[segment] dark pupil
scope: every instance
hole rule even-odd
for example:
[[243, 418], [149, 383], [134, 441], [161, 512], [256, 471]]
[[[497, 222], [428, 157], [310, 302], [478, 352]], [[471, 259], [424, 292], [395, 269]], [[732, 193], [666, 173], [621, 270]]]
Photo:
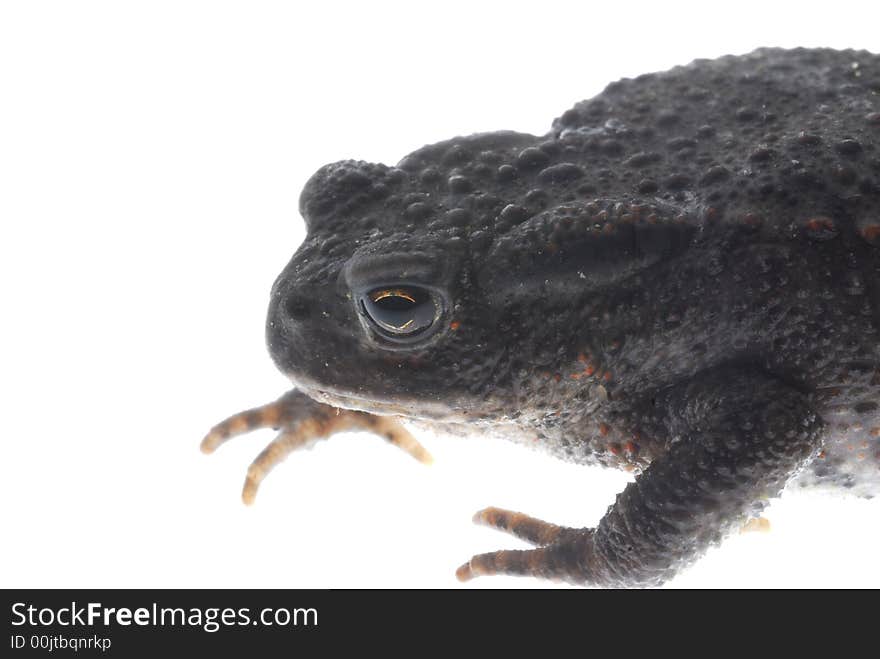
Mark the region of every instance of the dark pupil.
[[375, 305], [383, 312], [394, 313], [407, 311], [411, 309], [415, 306], [416, 302], [409, 298], [402, 295], [389, 295], [375, 300]]
[[374, 290], [365, 295], [362, 301], [365, 312], [383, 331], [396, 335], [410, 335], [418, 332], [430, 326], [434, 322], [435, 308], [430, 294], [421, 289], [408, 287], [406, 288], [383, 288]]

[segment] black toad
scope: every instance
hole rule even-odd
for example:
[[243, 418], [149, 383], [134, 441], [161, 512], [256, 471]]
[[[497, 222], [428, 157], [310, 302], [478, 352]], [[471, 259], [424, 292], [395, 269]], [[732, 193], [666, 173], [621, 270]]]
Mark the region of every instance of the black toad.
[[270, 354], [296, 388], [274, 403], [235, 416], [215, 427], [202, 443], [207, 452], [235, 434], [268, 425], [282, 430], [249, 469], [243, 497], [250, 502], [267, 471], [296, 447], [344, 429], [361, 428], [377, 432], [423, 460], [428, 456], [394, 417], [467, 430], [494, 431], [576, 462], [620, 467], [638, 474], [594, 528], [565, 528], [497, 508], [478, 512], [477, 520], [533, 542], [536, 549], [476, 555], [457, 572], [462, 579], [505, 572], [600, 585], [657, 585], [755, 515], [788, 484], [829, 486], [869, 497], [880, 489], [880, 58], [863, 51], [764, 49], [621, 81], [563, 114], [544, 137], [502, 131], [459, 138], [424, 147], [393, 167], [349, 160], [325, 166], [308, 181], [299, 203], [309, 234], [273, 286], [267, 324]]

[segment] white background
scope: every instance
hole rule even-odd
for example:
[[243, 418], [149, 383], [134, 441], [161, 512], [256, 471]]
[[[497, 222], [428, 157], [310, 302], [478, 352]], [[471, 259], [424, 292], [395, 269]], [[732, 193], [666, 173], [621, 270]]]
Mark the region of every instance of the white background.
[[[586, 3], [383, 3], [154, 2], [4, 2], [0, 7], [0, 237], [2, 418], [0, 586], [203, 587], [458, 587], [453, 569], [476, 552], [520, 546], [514, 539], [470, 524], [471, 513], [489, 504], [519, 509], [561, 524], [593, 525], [627, 480], [620, 474], [562, 464], [507, 443], [475, 437], [422, 438], [437, 460], [427, 468], [369, 435], [344, 435], [290, 458], [269, 477], [251, 509], [240, 504], [239, 491], [247, 465], [272, 435], [267, 431], [239, 439], [208, 458], [198, 452], [199, 439], [214, 422], [240, 409], [272, 400], [287, 388], [264, 350], [264, 316], [270, 285], [304, 235], [296, 201], [303, 182], [322, 164], [349, 157], [393, 164], [416, 147], [456, 135], [504, 128], [543, 134], [562, 111], [619, 78], [764, 45], [858, 47], [880, 52], [880, 10], [876, 3]], [[880, 502], [796, 495], [772, 504], [770, 533], [736, 536], [670, 585], [674, 586], [880, 586]], [[476, 580], [466, 587], [545, 586], [533, 580], [499, 578]]]

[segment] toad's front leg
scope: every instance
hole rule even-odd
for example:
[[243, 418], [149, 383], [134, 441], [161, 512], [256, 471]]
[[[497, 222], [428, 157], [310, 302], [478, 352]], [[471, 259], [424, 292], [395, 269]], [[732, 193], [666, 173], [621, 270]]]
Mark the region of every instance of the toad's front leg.
[[778, 495], [788, 480], [820, 449], [824, 425], [802, 393], [768, 374], [744, 368], [724, 368], [709, 372], [655, 399], [668, 411], [669, 446], [667, 452], [652, 463], [634, 482], [626, 487], [595, 529], [570, 529], [548, 524], [517, 513], [492, 509], [478, 513], [477, 520], [542, 546], [532, 550], [495, 552], [474, 557], [456, 572], [461, 580], [483, 575], [502, 574], [537, 576], [589, 585], [618, 586], [652, 586], [661, 584], [750, 517], [756, 516], [771, 498]]
[[396, 419], [356, 411], [339, 409], [315, 401], [298, 391], [292, 390], [275, 402], [234, 415], [215, 426], [201, 442], [202, 452], [211, 453], [232, 437], [255, 430], [270, 427], [280, 431], [276, 438], [266, 446], [249, 467], [242, 493], [242, 500], [248, 504], [253, 503], [260, 484], [274, 466], [281, 462], [292, 452], [314, 442], [344, 431], [365, 430], [381, 436], [422, 462], [429, 463], [432, 457]]

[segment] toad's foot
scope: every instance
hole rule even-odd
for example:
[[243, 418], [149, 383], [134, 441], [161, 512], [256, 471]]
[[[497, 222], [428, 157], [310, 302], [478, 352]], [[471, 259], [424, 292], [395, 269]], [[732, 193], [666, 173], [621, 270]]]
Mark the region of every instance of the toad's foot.
[[475, 513], [474, 522], [501, 530], [539, 547], [532, 550], [505, 550], [477, 555], [456, 570], [456, 576], [461, 581], [467, 581], [475, 577], [503, 574], [525, 576], [535, 576], [559, 580], [564, 578], [571, 572], [569, 563], [577, 556], [583, 556], [584, 547], [591, 542], [592, 530], [558, 526], [517, 512], [491, 507]]
[[254, 430], [271, 427], [280, 431], [273, 441], [269, 443], [251, 464], [248, 470], [242, 493], [242, 499], [247, 504], [253, 503], [260, 484], [270, 471], [293, 451], [344, 431], [365, 430], [381, 436], [423, 463], [431, 463], [432, 457], [395, 418], [378, 416], [358, 411], [345, 410], [318, 403], [296, 390], [287, 393], [275, 402], [234, 415], [212, 428], [202, 441], [201, 450], [205, 453], [211, 453], [231, 438]]

